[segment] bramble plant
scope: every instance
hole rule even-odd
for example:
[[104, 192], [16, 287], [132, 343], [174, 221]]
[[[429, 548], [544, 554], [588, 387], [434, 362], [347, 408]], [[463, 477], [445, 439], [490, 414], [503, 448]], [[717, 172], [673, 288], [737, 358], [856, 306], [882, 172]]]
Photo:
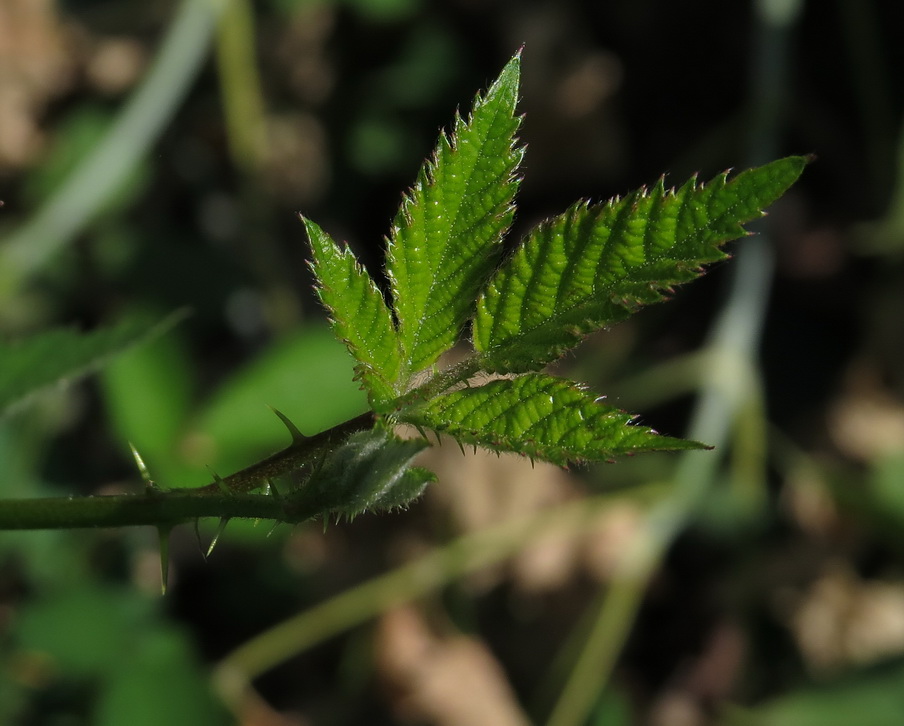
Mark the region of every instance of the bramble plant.
[[[151, 524], [165, 533], [175, 525], [205, 517], [245, 517], [295, 523], [315, 517], [353, 517], [362, 511], [400, 508], [415, 499], [435, 476], [411, 462], [428, 445], [427, 429], [460, 442], [561, 464], [599, 461], [641, 452], [703, 448], [702, 443], [667, 437], [633, 423], [634, 416], [606, 404], [580, 384], [546, 374], [542, 369], [576, 346], [587, 335], [626, 318], [642, 306], [662, 300], [676, 285], [699, 277], [705, 265], [726, 258], [722, 245], [746, 234], [742, 224], [758, 217], [797, 180], [808, 159], [789, 157], [733, 176], [722, 174], [703, 186], [694, 177], [676, 189], [667, 189], [663, 181], [599, 205], [582, 201], [531, 230], [508, 257], [503, 254], [505, 237], [514, 216], [523, 149], [516, 141], [520, 57], [516, 54], [484, 95], [478, 95], [467, 120], [457, 115], [451, 132], [441, 134], [435, 151], [404, 198], [388, 237], [386, 259], [390, 304], [348, 247], [338, 245], [315, 222], [302, 217], [313, 253], [311, 267], [334, 330], [357, 362], [356, 374], [368, 396], [370, 411], [309, 438], [277, 411], [293, 437], [289, 447], [234, 474], [197, 489], [167, 491], [153, 482], [137, 452], [133, 452], [146, 483], [145, 494], [72, 498], [10, 500], [0, 503], [0, 528], [21, 529]], [[86, 357], [49, 376], [57, 379], [89, 367], [113, 348], [136, 342], [138, 335], [130, 328], [95, 345], [87, 338]], [[15, 388], [18, 359], [24, 376], [32, 353], [28, 344], [7, 349], [0, 360], [6, 386]], [[470, 331], [471, 353], [447, 369], [439, 366], [440, 357], [458, 343], [463, 331]], [[400, 438], [394, 428], [406, 423], [422, 433], [419, 438]], [[276, 487], [291, 473], [292, 488]]]

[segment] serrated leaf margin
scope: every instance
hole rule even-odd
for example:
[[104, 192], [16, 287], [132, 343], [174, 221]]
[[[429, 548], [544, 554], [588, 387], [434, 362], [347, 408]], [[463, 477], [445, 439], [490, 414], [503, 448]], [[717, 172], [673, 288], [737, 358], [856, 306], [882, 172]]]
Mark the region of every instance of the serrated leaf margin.
[[366, 511], [395, 509], [403, 507], [419, 496], [427, 484], [435, 481], [435, 475], [428, 470], [412, 466], [413, 459], [430, 444], [424, 439], [403, 439], [397, 436], [383, 424], [373, 428], [353, 434], [329, 454], [298, 493], [299, 497], [316, 504], [325, 516], [332, 514], [351, 519]]
[[577, 383], [539, 373], [529, 373], [518, 377], [497, 379], [480, 386], [468, 387], [449, 392], [402, 410], [398, 415], [401, 421], [447, 434], [462, 442], [512, 452], [562, 465], [586, 461], [610, 461], [614, 456], [651, 451], [678, 450], [705, 448], [704, 444], [659, 435], [651, 429], [635, 424], [636, 416], [602, 403], [600, 398]]
[[311, 220], [301, 216], [307, 232], [312, 251], [311, 268], [315, 276], [317, 294], [330, 316], [334, 333], [346, 346], [357, 362], [356, 371], [366, 390], [372, 407], [378, 412], [385, 412], [390, 402], [396, 398], [401, 372], [401, 354], [397, 335], [389, 309], [382, 294], [366, 270], [347, 246], [340, 248], [327, 233]]
[[[517, 100], [521, 52], [511, 59], [485, 94], [477, 94], [468, 120], [456, 114], [451, 134], [441, 133], [432, 158], [424, 164], [412, 189], [404, 196], [387, 241], [387, 269], [403, 353], [405, 374], [414, 374], [429, 367], [456, 342], [464, 324], [472, 315], [477, 294], [491, 273], [502, 250], [502, 239], [514, 216], [514, 197], [521, 180], [515, 175], [524, 153], [514, 137], [521, 121], [514, 113]], [[480, 167], [491, 169], [486, 180], [477, 179]], [[477, 189], [472, 184], [483, 181]]]
[[564, 354], [586, 335], [628, 317], [640, 307], [662, 300], [676, 286], [702, 274], [703, 266], [726, 257], [720, 246], [747, 233], [742, 224], [763, 214], [763, 208], [779, 197], [799, 176], [808, 160], [803, 157], [788, 157], [728, 178], [728, 171], [715, 177], [710, 183], [698, 185], [695, 176], [678, 189], [666, 190], [663, 178], [649, 190], [644, 188], [596, 206], [584, 201], [572, 205], [565, 213], [535, 227], [513, 254], [498, 270], [478, 299], [472, 338], [486, 370], [498, 373], [516, 373], [537, 370]]

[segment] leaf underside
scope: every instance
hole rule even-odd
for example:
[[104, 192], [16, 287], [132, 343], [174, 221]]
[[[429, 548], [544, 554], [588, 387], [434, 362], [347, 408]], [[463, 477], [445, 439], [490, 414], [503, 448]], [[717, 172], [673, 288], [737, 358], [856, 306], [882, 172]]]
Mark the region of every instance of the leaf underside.
[[317, 281], [317, 291], [321, 301], [330, 313], [333, 329], [337, 337], [345, 343], [358, 364], [356, 370], [368, 393], [371, 405], [377, 412], [383, 412], [387, 403], [393, 400], [398, 394], [394, 387], [401, 375], [401, 359], [397, 336], [389, 310], [381, 293], [367, 272], [358, 262], [349, 248], [341, 249], [318, 225], [302, 217], [313, 251], [312, 267]]
[[666, 190], [662, 179], [650, 190], [644, 189], [597, 206], [580, 201], [561, 215], [534, 228], [509, 260], [500, 268], [478, 300], [472, 340], [485, 370], [502, 373], [538, 370], [577, 344], [585, 335], [626, 318], [640, 306], [660, 301], [674, 286], [700, 276], [703, 265], [725, 258], [720, 246], [747, 233], [741, 225], [757, 217], [797, 179], [807, 161], [802, 157], [790, 157], [742, 173], [728, 182], [726, 172], [705, 185], [698, 185], [695, 177], [676, 190]]
[[414, 186], [404, 198], [393, 225], [387, 248], [387, 268], [404, 359], [404, 373], [413, 374], [430, 366], [455, 343], [464, 324], [472, 316], [476, 296], [492, 270], [501, 251], [502, 238], [513, 218], [513, 199], [519, 185], [515, 173], [524, 151], [515, 145], [515, 133], [521, 120], [514, 115], [518, 91], [520, 56], [513, 57], [484, 97], [477, 96], [469, 120], [456, 116], [451, 136], [441, 134], [432, 160], [423, 166]]
[[322, 512], [345, 516], [351, 518], [367, 510], [385, 510], [403, 507], [422, 493], [427, 484], [435, 481], [435, 475], [428, 470], [411, 466], [412, 459], [430, 444], [424, 439], [400, 439], [381, 426], [354, 434], [330, 454], [298, 494], [307, 500], [315, 502]]
[[401, 417], [408, 423], [446, 433], [461, 441], [494, 449], [514, 452], [564, 465], [570, 462], [610, 460], [613, 456], [650, 451], [704, 448], [704, 444], [661, 436], [652, 430], [630, 423], [636, 417], [599, 402], [598, 398], [575, 383], [538, 373], [530, 373], [516, 378], [495, 380], [479, 387], [465, 388], [436, 397], [404, 413]]

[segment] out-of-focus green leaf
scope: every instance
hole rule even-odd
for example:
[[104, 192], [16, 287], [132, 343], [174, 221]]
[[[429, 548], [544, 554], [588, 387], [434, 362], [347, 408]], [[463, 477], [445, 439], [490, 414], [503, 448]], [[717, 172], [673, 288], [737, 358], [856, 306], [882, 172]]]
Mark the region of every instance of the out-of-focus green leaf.
[[422, 108], [447, 94], [451, 82], [467, 62], [461, 55], [459, 48], [449, 28], [444, 25], [424, 25], [415, 33], [411, 35], [401, 49], [395, 62], [377, 73], [368, 85], [368, 89], [384, 103], [388, 102], [399, 107]]
[[97, 370], [114, 356], [141, 342], [162, 334], [184, 317], [184, 313], [176, 313], [162, 320], [153, 321], [144, 316], [136, 316], [112, 327], [99, 329], [88, 333], [64, 329], [47, 331], [18, 342], [0, 342], [0, 416], [35, 393], [50, 386], [64, 384]]
[[175, 457], [175, 446], [190, 411], [193, 384], [190, 364], [182, 340], [176, 335], [168, 335], [126, 352], [106, 366], [100, 376], [107, 411], [123, 444], [130, 441], [145, 456], [164, 464]]
[[101, 726], [127, 724], [134, 726], [165, 724], [169, 726], [213, 726], [227, 723], [222, 707], [217, 704], [184, 636], [166, 625], [155, 613], [154, 601], [131, 590], [85, 584], [46, 596], [23, 607], [13, 633], [19, 652], [26, 657], [37, 657], [50, 666], [48, 672], [61, 679], [87, 679], [93, 683], [99, 696], [92, 722]]
[[292, 14], [302, 12], [308, 8], [329, 7], [344, 5], [367, 20], [374, 22], [396, 22], [409, 17], [421, 6], [423, 0], [269, 0], [277, 9], [283, 12]]
[[352, 164], [364, 174], [373, 175], [384, 174], [394, 169], [405, 156], [412, 139], [397, 119], [370, 111], [359, 114], [350, 129], [346, 141], [347, 153]]
[[417, 11], [421, 4], [421, 0], [343, 0], [346, 4], [366, 18], [378, 22], [395, 22], [407, 18]]
[[629, 698], [625, 694], [610, 687], [601, 693], [594, 710], [591, 722], [592, 726], [629, 726], [634, 722]]
[[820, 687], [792, 692], [756, 709], [731, 711], [724, 723], [728, 726], [854, 726], [900, 726], [904, 721], [904, 670], [900, 662], [873, 669], [849, 678]]
[[897, 452], [877, 458], [873, 463], [873, 469], [870, 489], [873, 499], [873, 503], [882, 513], [884, 517], [894, 520], [904, 526], [904, 452]]
[[99, 726], [206, 726], [217, 726], [229, 723], [225, 710], [214, 698], [210, 690], [209, 681], [204, 677], [186, 640], [181, 634], [170, 630], [158, 629], [149, 633], [110, 676], [103, 686], [93, 723]]
[[127, 590], [85, 585], [55, 593], [31, 604], [20, 613], [14, 633], [20, 649], [47, 657], [55, 668], [72, 676], [97, 678], [118, 667], [131, 656], [133, 647], [153, 618], [151, 601]]

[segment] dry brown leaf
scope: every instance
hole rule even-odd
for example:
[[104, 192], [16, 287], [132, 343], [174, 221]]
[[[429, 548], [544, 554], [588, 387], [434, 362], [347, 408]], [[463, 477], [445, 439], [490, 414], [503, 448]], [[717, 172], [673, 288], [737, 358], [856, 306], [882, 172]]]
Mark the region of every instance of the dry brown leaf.
[[829, 412], [829, 428], [833, 441], [841, 451], [858, 460], [871, 461], [877, 457], [904, 449], [904, 402], [883, 388], [879, 382], [877, 373], [864, 365], [853, 368], [843, 392]]
[[434, 726], [528, 726], [529, 721], [522, 711], [502, 669], [492, 654], [480, 640], [462, 635], [440, 637], [432, 632], [421, 614], [411, 606], [386, 612], [378, 623], [375, 648], [377, 673], [386, 685], [393, 710], [405, 721], [430, 724]]
[[904, 583], [861, 579], [846, 564], [840, 563], [832, 566], [800, 597], [789, 624], [800, 649], [809, 666], [816, 672], [832, 671], [850, 665], [862, 665], [904, 653]]
[[58, 18], [57, 4], [51, 0], [4, 0], [0, 5], [0, 130], [0, 171], [5, 167], [17, 168], [26, 166], [41, 147], [41, 136], [36, 120], [48, 100], [69, 86], [75, 73], [67, 37]]

